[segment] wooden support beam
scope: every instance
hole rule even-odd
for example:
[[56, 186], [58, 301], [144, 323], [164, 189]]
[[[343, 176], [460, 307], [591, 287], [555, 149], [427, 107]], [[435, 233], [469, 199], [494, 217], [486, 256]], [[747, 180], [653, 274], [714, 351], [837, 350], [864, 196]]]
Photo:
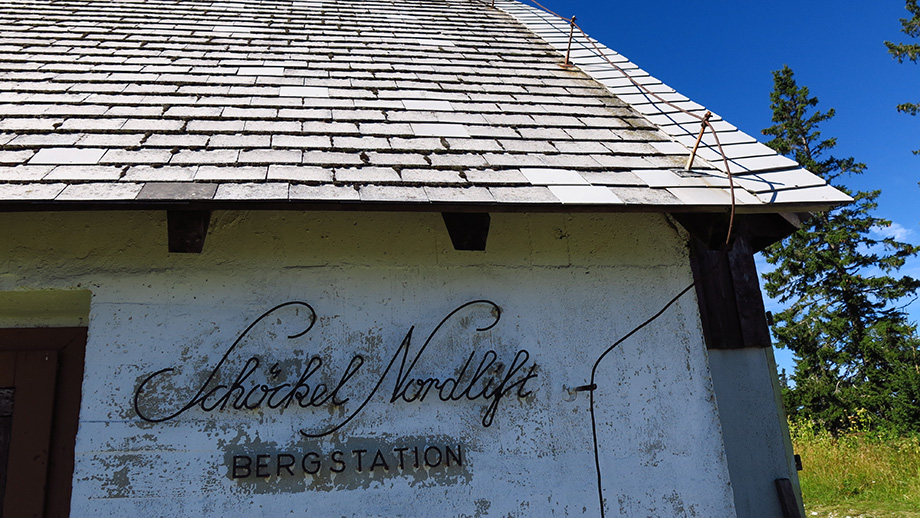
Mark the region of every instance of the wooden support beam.
[[770, 347], [771, 343], [763, 301], [753, 256], [755, 252], [750, 242], [748, 222], [742, 220], [736, 222], [731, 245], [714, 250], [712, 245], [718, 243], [720, 239], [709, 239], [708, 243], [696, 237], [691, 237], [690, 254], [703, 330], [708, 349], [734, 349], [754, 347]]
[[490, 224], [490, 215], [486, 213], [450, 213], [444, 212], [442, 215], [455, 250], [462, 251], [485, 251]]
[[[744, 214], [736, 216], [732, 232], [735, 236], [742, 228], [754, 252], [758, 252], [790, 235], [801, 227], [802, 221], [810, 214], [779, 213], [775, 214]], [[729, 228], [730, 219], [728, 214], [676, 213], [671, 215], [692, 235], [713, 249], [719, 249], [724, 245]]]
[[210, 219], [210, 211], [188, 210], [168, 210], [167, 215], [168, 237], [168, 248], [170, 253], [201, 253], [207, 233]]

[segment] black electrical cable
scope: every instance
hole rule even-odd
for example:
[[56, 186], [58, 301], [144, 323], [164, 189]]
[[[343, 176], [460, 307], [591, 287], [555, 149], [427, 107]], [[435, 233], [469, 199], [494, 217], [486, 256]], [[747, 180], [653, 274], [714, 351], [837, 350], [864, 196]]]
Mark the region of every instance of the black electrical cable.
[[[592, 434], [601, 518], [605, 518], [605, 512], [601, 469], [600, 464], [595, 411], [594, 410], [594, 392], [597, 388], [596, 381], [597, 370], [602, 360], [618, 346], [639, 331], [656, 320], [684, 295], [715, 270], [726, 256], [733, 232], [736, 208], [735, 182], [729, 163], [716, 130], [708, 118], [689, 111], [661, 97], [637, 81], [618, 65], [611, 60], [575, 21], [575, 17], [567, 18], [549, 9], [536, 0], [528, 0], [546, 12], [569, 23], [572, 29], [577, 29], [593, 47], [595, 55], [602, 58], [635, 86], [664, 115], [668, 116], [657, 104], [663, 104], [700, 121], [704, 131], [707, 127], [711, 131], [728, 178], [731, 198], [730, 219], [725, 242], [718, 261], [706, 272], [669, 301], [660, 311], [618, 340], [604, 351], [593, 365], [589, 385], [578, 389], [589, 391]], [[653, 102], [649, 97], [655, 98]]]
[[[598, 358], [593, 365], [589, 385], [583, 389], [589, 391], [589, 409], [591, 420], [594, 455], [600, 511], [600, 518], [606, 518], [604, 501], [601, 466], [600, 465], [598, 439], [594, 400], [594, 393], [597, 388], [596, 381], [597, 370], [601, 362], [607, 355], [632, 336], [659, 318], [684, 295], [718, 268], [727, 255], [728, 246], [723, 246], [718, 260], [704, 273], [670, 300], [654, 315], [609, 346]], [[726, 242], [730, 239], [728, 235]]]
[[619, 345], [658, 318], [684, 295], [696, 285], [696, 281], [688, 286], [666, 304], [660, 311], [624, 336], [618, 340], [601, 354], [594, 364], [591, 373], [589, 389], [591, 422], [595, 464], [597, 479], [598, 492], [600, 503], [601, 518], [605, 517], [603, 489], [599, 454], [598, 437], [596, 423], [596, 418], [594, 408], [594, 393], [596, 389], [596, 384], [595, 382], [597, 370], [602, 360]]

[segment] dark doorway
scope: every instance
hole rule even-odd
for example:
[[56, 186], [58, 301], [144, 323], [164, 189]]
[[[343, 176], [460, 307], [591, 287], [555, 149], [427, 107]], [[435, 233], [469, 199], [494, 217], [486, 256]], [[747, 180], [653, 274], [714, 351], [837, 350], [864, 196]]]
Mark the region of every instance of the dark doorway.
[[0, 518], [42, 517], [67, 517], [69, 513], [74, 457], [74, 448], [79, 416], [86, 338], [86, 328], [47, 328], [43, 329], [0, 329], [0, 501]]

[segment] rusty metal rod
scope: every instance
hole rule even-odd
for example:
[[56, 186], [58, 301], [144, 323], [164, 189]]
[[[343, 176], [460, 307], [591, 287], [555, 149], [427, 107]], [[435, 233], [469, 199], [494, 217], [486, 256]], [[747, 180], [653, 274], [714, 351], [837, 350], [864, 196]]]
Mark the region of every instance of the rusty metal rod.
[[568, 67], [573, 66], [570, 60], [571, 49], [574, 35], [575, 25], [576, 16], [572, 16], [570, 23], [570, 33], [568, 43], [567, 51], [565, 59], [563, 66]]
[[711, 111], [707, 111], [704, 116], [702, 121], [701, 128], [699, 134], [685, 168], [688, 172], [691, 169], [700, 144], [703, 137], [709, 121], [712, 115]]

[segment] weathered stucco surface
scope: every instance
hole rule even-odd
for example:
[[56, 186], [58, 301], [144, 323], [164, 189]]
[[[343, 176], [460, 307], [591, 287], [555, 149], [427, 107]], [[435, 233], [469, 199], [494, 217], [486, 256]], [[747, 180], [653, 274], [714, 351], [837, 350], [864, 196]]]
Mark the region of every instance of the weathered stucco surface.
[[[588, 383], [592, 363], [609, 344], [645, 320], [691, 281], [684, 236], [661, 215], [569, 215], [493, 214], [487, 252], [454, 252], [439, 214], [363, 213], [215, 212], [203, 254], [167, 254], [164, 213], [2, 214], [7, 234], [0, 266], [0, 291], [83, 290], [92, 291], [85, 375], [73, 490], [73, 516], [518, 516], [598, 516], [588, 396], [568, 389]], [[657, 321], [612, 352], [599, 369], [596, 410], [608, 516], [734, 516], [732, 492], [695, 300], [691, 292]], [[144, 379], [162, 369], [176, 369], [156, 377], [138, 398], [138, 408], [149, 416], [168, 416], [193, 398], [211, 373], [228, 386], [250, 358], [260, 359], [249, 383], [294, 383], [315, 357], [323, 362], [309, 382], [335, 386], [357, 354], [366, 360], [338, 393], [342, 405], [205, 411], [196, 406], [165, 422], [142, 421], [133, 406], [135, 392]], [[417, 379], [458, 377], [468, 357], [477, 366], [489, 350], [508, 372], [520, 350], [527, 350], [525, 395], [511, 390], [498, 402], [491, 427], [482, 426], [487, 399], [390, 401], [400, 363], [387, 372], [387, 363], [407, 344], [410, 362], [442, 320], [411, 374]], [[232, 478], [233, 456], [292, 454], [300, 461], [310, 451], [326, 462], [317, 475], [306, 475], [299, 466], [294, 476], [270, 464], [271, 477]], [[429, 462], [411, 460], [412, 449], [433, 447], [446, 459], [446, 447], [460, 449], [463, 463]], [[283, 308], [259, 322], [230, 350], [246, 328], [269, 309], [292, 300], [310, 304], [317, 318], [311, 331], [294, 339], [312, 320], [303, 306]], [[370, 393], [367, 405], [337, 431], [315, 440], [302, 435], [343, 422]], [[444, 320], [455, 308], [483, 298], [500, 306], [500, 320], [487, 304], [475, 304]], [[349, 468], [334, 474], [330, 455], [340, 450]], [[396, 468], [394, 448], [407, 448], [404, 469]], [[368, 466], [379, 448], [388, 466]], [[362, 471], [356, 470], [357, 450], [367, 450]]]

